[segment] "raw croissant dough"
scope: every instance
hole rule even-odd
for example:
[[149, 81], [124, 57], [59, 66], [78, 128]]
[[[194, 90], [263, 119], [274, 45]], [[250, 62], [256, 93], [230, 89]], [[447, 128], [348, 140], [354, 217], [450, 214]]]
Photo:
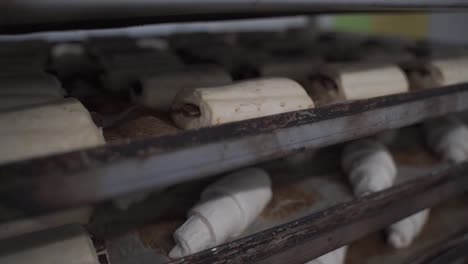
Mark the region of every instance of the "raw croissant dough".
[[444, 159], [450, 162], [459, 163], [468, 159], [468, 127], [460, 121], [453, 117], [443, 117], [426, 121], [423, 125], [423, 127], [427, 144], [430, 148]]
[[265, 171], [255, 168], [251, 168], [241, 170], [226, 176], [205, 189], [201, 196], [201, 201], [192, 208], [189, 213], [188, 219], [182, 226], [178, 228], [174, 234], [176, 245], [168, 255], [172, 258], [178, 258], [201, 251], [220, 244], [226, 241], [230, 238], [240, 235], [255, 219], [261, 212], [270, 200], [272, 196], [271, 183], [269, 176]]
[[355, 196], [360, 196], [390, 188], [394, 183], [397, 173], [397, 168], [390, 153], [387, 151], [385, 146], [376, 141], [370, 140], [360, 140], [349, 144], [345, 148], [342, 155], [342, 168], [347, 173], [354, 190]]
[[326, 254], [314, 260], [310, 261], [304, 264], [344, 264], [345, 262], [347, 250], [347, 246], [345, 246], [340, 248]]
[[[176, 98], [172, 110], [172, 117], [177, 126], [186, 129], [192, 129], [237, 121], [292, 111], [300, 110], [314, 107], [312, 100], [298, 83], [285, 78], [273, 78], [269, 79], [258, 79], [249, 81], [241, 82], [231, 85], [213, 88], [201, 88], [185, 90], [180, 93]], [[189, 115], [180, 110], [186, 105], [190, 105], [199, 109], [199, 114], [195, 116]]]
[[[386, 150], [385, 146], [374, 140], [361, 140], [348, 144], [342, 154], [342, 164], [343, 170], [347, 173], [354, 190], [356, 196], [362, 196], [373, 192], [377, 192], [392, 187], [394, 184], [397, 173], [397, 169], [394, 161], [390, 153]], [[387, 228], [389, 243], [396, 248], [401, 248], [409, 246], [412, 242], [420, 233], [428, 218], [429, 210], [425, 210], [413, 215], [393, 224]]]

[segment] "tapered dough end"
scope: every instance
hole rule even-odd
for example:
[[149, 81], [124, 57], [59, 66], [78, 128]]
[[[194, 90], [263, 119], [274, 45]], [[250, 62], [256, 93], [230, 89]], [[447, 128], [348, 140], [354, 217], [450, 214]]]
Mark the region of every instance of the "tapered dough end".
[[415, 238], [420, 234], [426, 223], [429, 217], [430, 210], [425, 210], [420, 212], [406, 218], [392, 225], [388, 229], [388, 243], [395, 248], [405, 248], [411, 245]]
[[178, 243], [169, 253], [169, 257], [173, 259], [175, 259], [183, 257], [185, 255], [182, 252], [182, 250]]
[[347, 246], [342, 246], [344, 247], [339, 248], [320, 257], [304, 264], [344, 264], [345, 262], [347, 250]]
[[443, 159], [453, 163], [459, 163], [468, 160], [468, 127], [458, 119], [451, 117], [446, 117], [444, 118], [439, 118], [428, 121], [424, 123], [424, 131], [427, 145], [436, 153], [442, 157]]

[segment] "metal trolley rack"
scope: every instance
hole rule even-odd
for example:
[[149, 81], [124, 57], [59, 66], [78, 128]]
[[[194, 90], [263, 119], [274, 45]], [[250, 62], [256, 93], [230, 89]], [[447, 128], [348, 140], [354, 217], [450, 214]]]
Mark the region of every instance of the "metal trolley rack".
[[[88, 204], [97, 204], [122, 195], [140, 191], [157, 190], [188, 182], [201, 181], [224, 172], [285, 157], [309, 149], [317, 149], [372, 135], [385, 130], [405, 127], [419, 123], [427, 119], [468, 110], [468, 83], [439, 88], [348, 102], [177, 133], [170, 135], [113, 143], [99, 147], [0, 165], [0, 193], [2, 209], [0, 220], [6, 222]], [[184, 258], [169, 263], [304, 263], [344, 245], [362, 238], [422, 209], [436, 206], [452, 198], [465, 194], [468, 189], [468, 162], [452, 166], [445, 165], [429, 171], [423, 177], [408, 181], [387, 190], [358, 199], [348, 199], [316, 212]], [[20, 0], [0, 3], [0, 33], [19, 33], [63, 29], [102, 28], [174, 21], [189, 21], [285, 15], [368, 11], [455, 10], [468, 7], [468, 2], [461, 0], [442, 1], [438, 0], [393, 1], [373, 0], [330, 1], [320, 0], [285, 1], [253, 0], [220, 1], [152, 0], [128, 1], [35, 1]], [[409, 263], [444, 263], [466, 253], [466, 234], [462, 232], [457, 236], [425, 249], [425, 253], [408, 258]], [[128, 222], [128, 215], [104, 210], [99, 213], [122, 222]], [[127, 213], [135, 212], [134, 224], [143, 224], [150, 219], [139, 214], [143, 207]], [[97, 236], [105, 233], [96, 221], [87, 226]], [[174, 195], [159, 194], [157, 200], [178, 201]], [[165, 212], [161, 209], [148, 217], [154, 220]]]

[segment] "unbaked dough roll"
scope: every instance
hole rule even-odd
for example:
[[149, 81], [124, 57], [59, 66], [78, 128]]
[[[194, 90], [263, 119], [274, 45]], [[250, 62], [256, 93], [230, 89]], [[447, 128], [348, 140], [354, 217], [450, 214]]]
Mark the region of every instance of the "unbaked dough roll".
[[408, 247], [421, 232], [429, 218], [430, 210], [428, 209], [419, 212], [400, 221], [394, 224], [387, 228], [388, 238], [388, 242], [395, 248], [404, 248]]
[[201, 196], [201, 201], [193, 207], [189, 213], [189, 218], [174, 234], [176, 245], [169, 254], [170, 257], [177, 258], [192, 254], [223, 243], [229, 239], [240, 235], [255, 219], [261, 212], [270, 200], [272, 196], [271, 183], [269, 176], [265, 171], [255, 168], [249, 168], [228, 175], [205, 189]]
[[452, 117], [443, 117], [426, 121], [423, 125], [424, 132], [427, 145], [436, 153], [443, 158], [443, 159], [453, 163], [459, 163], [468, 160], [468, 127], [456, 118]]
[[0, 241], [0, 263], [5, 264], [33, 263], [38, 264], [66, 263], [71, 264], [99, 264], [98, 258], [93, 244], [89, 236], [84, 229], [79, 226], [73, 225], [70, 225], [29, 234]]
[[3, 239], [43, 230], [57, 227], [68, 224], [87, 224], [91, 216], [92, 211], [92, 207], [83, 207], [79, 208], [70, 209], [58, 212], [31, 218], [21, 219], [10, 222], [0, 223], [0, 240]]
[[191, 129], [221, 124], [287, 112], [300, 110], [314, 107], [314, 103], [303, 88], [297, 83], [289, 79], [283, 78], [272, 78], [268, 79], [258, 79], [249, 81], [241, 82], [231, 85], [213, 88], [206, 88], [188, 89], [181, 92], [174, 101], [172, 109], [172, 117], [177, 126], [186, 129]]
[[[352, 184], [356, 196], [360, 196], [384, 190], [393, 186], [397, 173], [397, 169], [392, 157], [383, 145], [376, 141], [370, 140], [361, 140], [349, 144], [345, 149], [342, 156], [342, 165]], [[414, 239], [419, 235], [428, 218], [429, 210], [425, 210], [404, 219], [394, 224], [387, 228], [388, 238], [388, 242], [393, 246], [397, 248], [401, 248], [409, 246]]]
[[56, 78], [51, 75], [43, 73], [38, 73], [34, 74], [30, 73], [31, 74], [20, 74], [0, 77], [0, 96], [15, 96], [19, 95], [24, 96], [46, 96], [58, 98], [63, 98], [66, 94], [65, 90], [61, 86], [60, 82]]
[[403, 63], [401, 66], [407, 77], [410, 86], [410, 90], [414, 91], [439, 87], [443, 85], [443, 78], [442, 74], [438, 68], [431, 64], [427, 62], [423, 61], [409, 61], [411, 62]]
[[133, 87], [131, 90], [131, 94], [132, 100], [147, 107], [162, 111], [170, 111], [171, 106], [175, 97], [181, 90], [186, 89], [202, 87], [210, 87], [230, 84], [232, 81], [228, 73], [219, 67], [206, 67], [204, 68], [194, 68], [186, 70], [159, 74], [141, 81], [141, 86]]
[[24, 108], [0, 113], [0, 134], [0, 163], [4, 163], [24, 159], [65, 152], [104, 144], [104, 139], [101, 128], [97, 127], [94, 123], [90, 114], [80, 102], [74, 99], [67, 99], [53, 103], [30, 108]]
[[342, 169], [346, 172], [353, 187], [356, 196], [360, 196], [383, 190], [393, 186], [397, 173], [397, 169], [394, 161], [391, 155], [388, 151], [385, 146], [374, 140], [360, 140], [349, 144], [345, 148], [342, 155]]
[[451, 85], [463, 83], [468, 82], [468, 56], [460, 56], [458, 57], [443, 59], [436, 59], [432, 61], [432, 65], [437, 68], [440, 72], [442, 76], [442, 85]]
[[54, 96], [44, 95], [33, 95], [29, 96], [25, 95], [0, 95], [0, 111], [13, 110], [19, 108], [30, 107], [44, 104], [49, 103], [56, 101], [61, 100]]
[[409, 85], [404, 73], [400, 68], [395, 65], [365, 66], [341, 67], [339, 70], [339, 80], [338, 85], [341, 97], [347, 100], [353, 100], [370, 98], [400, 93], [409, 92]]
[[344, 264], [345, 262], [347, 250], [347, 246], [345, 246], [340, 248], [326, 254], [318, 258], [308, 262], [305, 264]]

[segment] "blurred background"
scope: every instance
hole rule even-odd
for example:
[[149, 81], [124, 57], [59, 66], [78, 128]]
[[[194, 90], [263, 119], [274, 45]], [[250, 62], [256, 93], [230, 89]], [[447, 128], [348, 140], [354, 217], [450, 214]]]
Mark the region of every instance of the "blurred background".
[[393, 35], [421, 39], [426, 38], [443, 43], [456, 44], [463, 44], [468, 43], [468, 35], [465, 28], [468, 23], [468, 14], [461, 12], [457, 13], [393, 13], [337, 15], [305, 16], [236, 20], [217, 22], [175, 23], [169, 23], [154, 25], [137, 26], [115, 29], [46, 32], [18, 35], [0, 35], [0, 40], [43, 39], [55, 41], [62, 40], [78, 40], [93, 36], [107, 36], [124, 35], [138, 37], [144, 36], [167, 35], [172, 33], [193, 32], [266, 31], [299, 27], [309, 24], [321, 29], [328, 30], [364, 33]]

